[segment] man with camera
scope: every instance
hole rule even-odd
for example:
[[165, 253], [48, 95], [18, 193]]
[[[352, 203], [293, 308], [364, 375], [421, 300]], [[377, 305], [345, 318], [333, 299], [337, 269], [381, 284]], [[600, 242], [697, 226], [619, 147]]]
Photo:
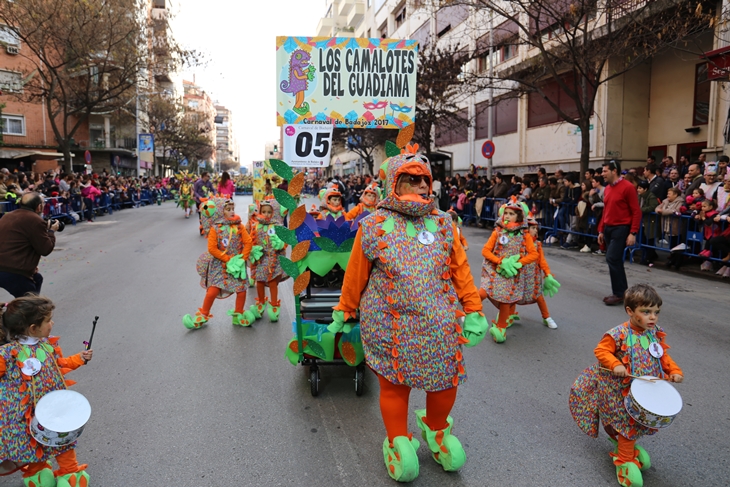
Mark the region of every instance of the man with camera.
[[19, 203], [19, 208], [4, 215], [0, 220], [0, 278], [0, 286], [17, 298], [29, 293], [40, 294], [43, 277], [38, 271], [38, 266], [41, 256], [47, 256], [55, 249], [55, 232], [59, 229], [60, 221], [45, 221], [42, 217], [44, 202], [43, 196], [35, 191], [23, 195]]

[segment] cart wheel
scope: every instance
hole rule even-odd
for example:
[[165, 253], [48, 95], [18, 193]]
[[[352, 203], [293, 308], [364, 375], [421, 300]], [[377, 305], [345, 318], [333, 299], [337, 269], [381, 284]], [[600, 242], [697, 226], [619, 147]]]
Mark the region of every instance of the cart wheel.
[[358, 365], [355, 369], [355, 376], [354, 380], [355, 384], [355, 392], [357, 396], [361, 396], [363, 394], [364, 378], [364, 368], [362, 365]]
[[319, 375], [319, 368], [313, 365], [310, 369], [310, 379], [309, 377], [311, 394], [315, 398], [318, 394], [318, 386], [320, 378]]

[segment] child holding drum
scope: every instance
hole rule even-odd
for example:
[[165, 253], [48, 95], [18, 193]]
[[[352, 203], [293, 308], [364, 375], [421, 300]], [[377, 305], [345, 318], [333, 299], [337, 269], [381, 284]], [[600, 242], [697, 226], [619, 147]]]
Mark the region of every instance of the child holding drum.
[[[607, 331], [594, 351], [598, 362], [585, 370], [576, 380], [571, 389], [569, 406], [574, 419], [580, 428], [590, 436], [597, 438], [599, 420], [616, 447], [611, 454], [616, 468], [618, 483], [625, 487], [641, 487], [643, 483], [642, 471], [647, 470], [651, 464], [649, 454], [635, 442], [640, 436], [656, 434], [659, 428], [668, 426], [681, 408], [681, 399], [676, 391], [667, 381], [678, 383], [683, 381], [683, 373], [666, 351], [670, 348], [665, 342], [666, 333], [657, 325], [662, 299], [652, 287], [644, 284], [636, 284], [624, 293], [624, 302], [629, 321]], [[669, 393], [662, 400], [662, 409], [673, 409], [673, 411], [653, 411], [636, 404], [635, 389], [650, 389], [649, 394]], [[639, 379], [643, 376], [659, 377], [664, 381]], [[632, 377], [639, 383], [632, 385]]]
[[[0, 306], [0, 332], [5, 333], [8, 343], [0, 347], [0, 394], [3, 398], [0, 411], [0, 475], [7, 475], [22, 468], [25, 487], [53, 487], [88, 486], [89, 477], [85, 470], [88, 465], [79, 465], [76, 458], [75, 441], [61, 446], [44, 446], [29, 433], [29, 427], [34, 416], [37, 402], [51, 391], [64, 390], [74, 381], [66, 381], [62, 375], [81, 366], [93, 358], [91, 349], [69, 357], [64, 357], [58, 344], [58, 337], [49, 336], [54, 325], [52, 317], [55, 306], [50, 299], [40, 296], [26, 296], [14, 300], [4, 306]], [[55, 456], [59, 469], [53, 471], [49, 462]]]

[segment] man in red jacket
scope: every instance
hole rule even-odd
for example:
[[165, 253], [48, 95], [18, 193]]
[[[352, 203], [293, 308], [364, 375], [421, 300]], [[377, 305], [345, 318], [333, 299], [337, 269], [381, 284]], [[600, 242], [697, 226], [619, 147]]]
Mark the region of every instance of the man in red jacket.
[[636, 236], [640, 227], [642, 216], [636, 189], [633, 185], [620, 176], [621, 170], [619, 161], [611, 160], [603, 165], [602, 174], [606, 183], [604, 194], [604, 209], [598, 229], [598, 243], [606, 246], [606, 260], [609, 268], [612, 290], [612, 294], [604, 298], [604, 304], [609, 305], [616, 305], [622, 303], [624, 292], [628, 289], [628, 285], [623, 262], [625, 248], [636, 244]]
[[28, 293], [39, 294], [43, 279], [37, 268], [41, 257], [49, 255], [55, 247], [55, 232], [60, 224], [56, 221], [50, 227], [41, 216], [44, 204], [44, 200], [41, 194], [33, 192], [23, 195], [19, 204], [19, 208], [4, 215], [0, 220], [0, 278], [0, 288], [3, 288], [16, 298], [23, 296]]

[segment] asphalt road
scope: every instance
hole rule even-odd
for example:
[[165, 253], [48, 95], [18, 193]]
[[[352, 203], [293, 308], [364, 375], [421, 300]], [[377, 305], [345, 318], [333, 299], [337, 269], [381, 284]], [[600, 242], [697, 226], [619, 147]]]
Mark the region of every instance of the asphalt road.
[[[290, 366], [283, 351], [292, 334], [293, 304], [290, 281], [282, 285], [283, 309], [278, 325], [262, 320], [250, 328], [233, 327], [226, 313], [234, 299], [215, 303], [210, 327], [191, 332], [182, 327], [181, 317], [201, 306], [204, 293], [195, 270], [195, 260], [205, 249], [205, 240], [197, 235], [197, 222], [168, 202], [160, 206], [126, 210], [66, 229], [58, 238], [57, 248], [40, 266], [45, 277], [44, 292], [56, 302], [55, 330], [67, 355], [80, 351], [95, 315], [100, 316], [94, 342], [95, 359], [70, 375], [93, 406], [92, 416], [77, 446], [79, 460], [88, 464], [93, 486], [218, 486], [338, 485], [391, 486], [380, 451], [385, 434], [379, 414], [377, 380], [368, 372], [364, 396], [355, 397], [351, 369], [344, 367], [323, 368], [320, 397], [310, 396], [306, 368]], [[469, 381], [461, 388], [453, 414], [456, 434], [465, 446], [469, 461], [459, 473], [446, 474], [430, 458], [424, 441], [420, 450], [421, 472], [415, 486], [615, 486], [615, 470], [607, 453], [612, 447], [604, 434], [597, 441], [581, 433], [566, 407], [570, 385], [581, 371], [595, 361], [592, 351], [604, 332], [627, 319], [621, 307], [605, 307], [600, 299], [611, 292], [604, 258], [549, 248], [546, 257], [563, 288], [548, 304], [559, 328], [551, 331], [542, 325], [537, 305], [520, 308], [522, 320], [509, 329], [507, 342], [498, 346], [488, 338], [477, 347], [465, 351]], [[652, 457], [653, 467], [644, 474], [645, 486], [730, 486], [730, 396], [729, 283], [628, 264], [629, 282], [649, 282], [659, 289], [664, 301], [660, 323], [667, 331], [672, 356], [685, 371], [685, 383], [678, 385], [685, 407], [672, 426], [640, 441]], [[478, 282], [481, 263], [480, 251], [489, 234], [486, 230], [465, 228], [473, 274]], [[23, 485], [18, 474], [0, 479], [0, 487]], [[425, 407], [425, 394], [414, 390], [411, 409]], [[238, 209], [243, 212], [249, 199], [238, 197]], [[494, 318], [495, 310], [487, 306], [488, 317]], [[0, 289], [0, 302], [9, 297]], [[414, 416], [410, 426], [417, 432]]]

